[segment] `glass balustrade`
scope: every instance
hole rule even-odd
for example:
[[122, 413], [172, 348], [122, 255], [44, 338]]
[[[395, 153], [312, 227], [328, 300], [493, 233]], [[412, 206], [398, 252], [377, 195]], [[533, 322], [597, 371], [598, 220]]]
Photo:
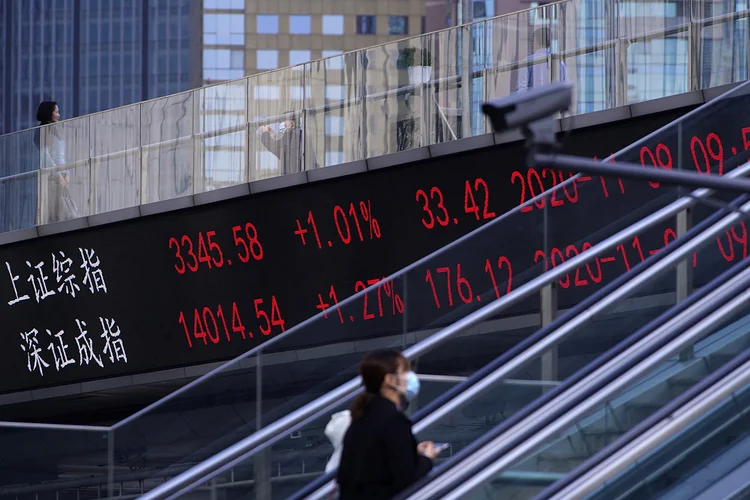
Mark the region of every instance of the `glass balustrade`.
[[[749, 10], [726, 11], [724, 4], [693, 0], [680, 6], [668, 1], [637, 2], [569, 0], [390, 43], [69, 120], [0, 137], [0, 231], [5, 232], [195, 194], [262, 179], [350, 162], [483, 134], [491, 131], [480, 110], [481, 103], [528, 87], [529, 75], [536, 85], [565, 79], [577, 86], [571, 114], [582, 114], [748, 79]], [[297, 128], [292, 147], [278, 148], [279, 125]]]

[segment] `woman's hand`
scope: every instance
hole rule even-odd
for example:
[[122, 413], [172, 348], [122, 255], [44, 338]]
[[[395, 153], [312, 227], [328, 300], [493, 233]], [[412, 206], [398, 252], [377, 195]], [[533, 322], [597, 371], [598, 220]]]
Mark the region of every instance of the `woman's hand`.
[[418, 444], [417, 449], [418, 453], [429, 458], [433, 460], [440, 455], [441, 451], [435, 448], [433, 441], [425, 441]]

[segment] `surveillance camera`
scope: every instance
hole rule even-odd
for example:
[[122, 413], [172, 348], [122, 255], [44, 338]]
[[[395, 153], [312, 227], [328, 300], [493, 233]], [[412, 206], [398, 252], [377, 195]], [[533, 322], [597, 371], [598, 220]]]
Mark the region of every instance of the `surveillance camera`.
[[482, 107], [483, 112], [488, 116], [495, 132], [500, 132], [520, 127], [525, 128], [535, 122], [552, 117], [555, 113], [569, 110], [572, 102], [573, 84], [560, 82], [538, 87], [525, 92], [518, 92], [504, 98], [486, 102]]

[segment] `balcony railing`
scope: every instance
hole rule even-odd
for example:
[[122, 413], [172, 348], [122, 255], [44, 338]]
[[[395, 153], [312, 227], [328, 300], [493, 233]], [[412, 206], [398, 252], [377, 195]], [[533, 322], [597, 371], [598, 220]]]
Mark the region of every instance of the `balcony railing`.
[[[573, 114], [581, 114], [748, 79], [750, 52], [750, 20], [747, 10], [707, 16], [706, 0], [679, 1], [681, 14], [668, 17], [654, 14], [677, 4], [665, 1], [570, 0], [232, 81], [14, 133], [0, 136], [0, 233], [190, 195], [267, 178], [364, 159], [487, 133], [490, 129], [479, 109], [484, 100], [511, 94], [530, 73], [535, 82], [558, 81], [565, 76], [577, 86]], [[275, 129], [282, 121], [291, 120], [296, 130], [286, 131], [280, 144], [268, 140], [261, 131], [265, 125]], [[544, 46], [549, 42], [549, 50], [536, 50], [535, 32]]]

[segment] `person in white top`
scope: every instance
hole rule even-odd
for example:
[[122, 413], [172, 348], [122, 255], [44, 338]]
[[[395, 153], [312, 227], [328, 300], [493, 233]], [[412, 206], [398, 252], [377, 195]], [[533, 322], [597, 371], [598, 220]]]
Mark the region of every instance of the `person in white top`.
[[[65, 157], [65, 144], [58, 127], [44, 127], [39, 130], [40, 135], [44, 135], [44, 141], [39, 143], [42, 162], [42, 168], [47, 172], [47, 215], [43, 223], [57, 222], [74, 218], [78, 216], [78, 211], [69, 191], [70, 173], [64, 166], [66, 162]], [[60, 112], [57, 103], [53, 101], [43, 101], [38, 108], [36, 117], [41, 126], [53, 124], [60, 120]]]
[[[547, 27], [543, 27], [534, 31], [533, 39], [534, 51], [532, 55], [526, 57], [524, 61], [536, 60], [540, 61], [532, 65], [520, 68], [516, 91], [521, 92], [550, 83], [550, 75], [548, 61], [547, 57], [549, 56], [551, 47], [550, 29]], [[567, 69], [565, 63], [560, 60], [559, 67], [559, 82], [568, 82], [567, 73]]]

